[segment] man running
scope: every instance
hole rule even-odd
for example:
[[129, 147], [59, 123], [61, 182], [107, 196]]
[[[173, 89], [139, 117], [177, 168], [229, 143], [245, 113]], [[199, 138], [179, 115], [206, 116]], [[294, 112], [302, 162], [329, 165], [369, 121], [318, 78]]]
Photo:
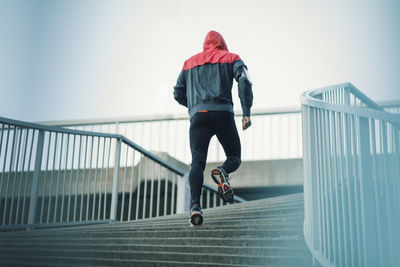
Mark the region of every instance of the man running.
[[190, 146], [192, 157], [192, 163], [189, 177], [192, 206], [190, 217], [192, 225], [201, 225], [203, 221], [200, 200], [203, 182], [203, 172], [205, 168], [209, 143], [213, 135], [216, 135], [223, 148], [227, 158], [223, 164], [212, 171], [210, 175], [218, 186], [218, 192], [225, 201], [232, 202], [234, 194], [228, 180], [228, 175], [239, 168], [241, 161], [241, 146], [234, 119], [232, 92], [233, 79], [237, 80], [240, 101], [243, 113], [242, 124], [243, 131], [251, 125], [250, 114], [253, 99], [252, 84], [247, 73], [247, 67], [238, 55], [229, 52], [222, 36], [214, 31], [210, 31], [206, 36], [203, 47], [203, 51], [186, 60], [174, 88], [174, 97], [178, 103], [188, 108], [190, 120]]

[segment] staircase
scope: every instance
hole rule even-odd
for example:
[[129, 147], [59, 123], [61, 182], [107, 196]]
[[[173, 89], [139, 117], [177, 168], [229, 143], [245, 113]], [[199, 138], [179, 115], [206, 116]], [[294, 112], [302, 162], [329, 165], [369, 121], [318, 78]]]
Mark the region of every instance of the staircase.
[[0, 266], [7, 266], [194, 266], [312, 266], [312, 258], [305, 243], [303, 235], [304, 205], [303, 194], [293, 194], [203, 210], [204, 214], [204, 225], [200, 227], [189, 227], [188, 214], [182, 214], [122, 223], [90, 225], [64, 228], [0, 233]]

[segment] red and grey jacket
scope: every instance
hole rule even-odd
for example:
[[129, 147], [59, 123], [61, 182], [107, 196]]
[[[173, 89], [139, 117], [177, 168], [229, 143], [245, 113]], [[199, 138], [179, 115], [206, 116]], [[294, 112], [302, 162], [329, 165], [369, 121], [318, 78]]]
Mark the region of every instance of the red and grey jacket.
[[229, 52], [222, 36], [218, 33], [214, 31], [210, 31], [206, 36], [203, 47], [203, 52], [197, 54], [185, 61], [183, 68], [177, 80], [176, 86], [174, 88], [174, 96], [178, 103], [188, 107], [190, 117], [202, 110], [210, 110], [208, 111], [219, 110], [228, 111], [233, 114], [232, 87], [234, 78], [238, 83], [238, 88], [243, 114], [243, 116], [250, 116], [250, 110], [253, 100], [252, 85], [247, 75], [247, 68], [238, 55]]

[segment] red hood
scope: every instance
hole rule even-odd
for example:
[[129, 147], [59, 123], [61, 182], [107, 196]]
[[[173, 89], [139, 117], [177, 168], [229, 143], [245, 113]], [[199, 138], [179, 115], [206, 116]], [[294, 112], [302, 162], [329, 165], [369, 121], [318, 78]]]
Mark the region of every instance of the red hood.
[[222, 35], [215, 31], [209, 31], [207, 35], [204, 42], [203, 46], [203, 50], [205, 51], [208, 50], [212, 50], [219, 49], [228, 51], [227, 45], [226, 44], [222, 36]]
[[218, 33], [214, 31], [210, 31], [207, 35], [205, 39], [203, 47], [204, 51], [193, 56], [184, 62], [183, 71], [189, 70], [195, 67], [204, 65], [208, 63], [212, 64], [221, 63], [221, 64], [228, 63], [232, 63], [237, 60], [240, 60], [240, 57], [237, 55], [229, 52], [226, 44], [222, 36]]

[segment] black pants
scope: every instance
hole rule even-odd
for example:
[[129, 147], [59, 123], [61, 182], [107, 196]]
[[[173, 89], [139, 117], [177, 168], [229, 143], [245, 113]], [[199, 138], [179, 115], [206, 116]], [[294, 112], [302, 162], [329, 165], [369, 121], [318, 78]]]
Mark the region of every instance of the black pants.
[[191, 118], [190, 127], [190, 145], [192, 157], [192, 163], [189, 177], [192, 203], [200, 204], [200, 197], [204, 178], [203, 175], [206, 163], [208, 149], [210, 141], [213, 135], [216, 135], [223, 148], [227, 158], [222, 166], [218, 166], [221, 168], [228, 174], [238, 169], [241, 162], [241, 148], [240, 141], [235, 123], [233, 114], [226, 111], [209, 111], [202, 113], [197, 113]]

